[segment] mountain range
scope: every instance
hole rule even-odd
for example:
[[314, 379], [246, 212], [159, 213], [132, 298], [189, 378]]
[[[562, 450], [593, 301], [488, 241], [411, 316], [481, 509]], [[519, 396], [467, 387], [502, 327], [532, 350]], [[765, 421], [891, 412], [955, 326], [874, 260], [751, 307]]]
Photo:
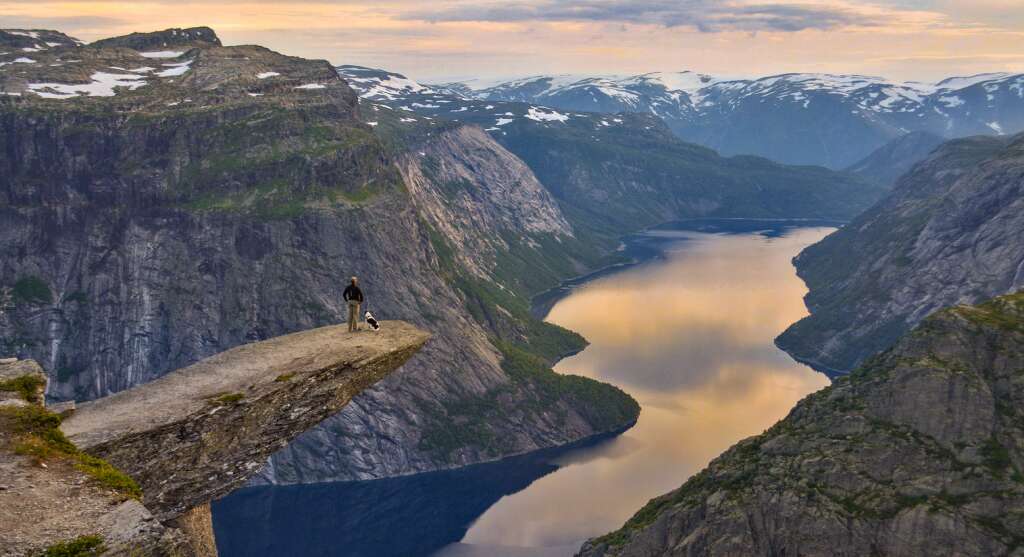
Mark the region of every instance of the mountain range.
[[[617, 261], [617, 236], [665, 220], [701, 216], [745, 216], [849, 218], [875, 201], [885, 189], [848, 173], [785, 165], [755, 157], [728, 158], [678, 139], [654, 115], [566, 113], [534, 105], [460, 99], [388, 76], [371, 78], [335, 69], [328, 62], [288, 57], [258, 46], [223, 46], [211, 28], [192, 28], [133, 34], [85, 44], [56, 31], [10, 30], [0, 33], [0, 169], [0, 351], [40, 361], [50, 376], [49, 398], [86, 400], [126, 389], [236, 345], [344, 320], [341, 290], [351, 274], [363, 278], [370, 310], [384, 318], [406, 320], [436, 334], [426, 348], [398, 372], [354, 400], [343, 412], [280, 451], [265, 470], [264, 480], [284, 483], [375, 478], [466, 465], [621, 430], [637, 418], [638, 404], [617, 388], [578, 377], [555, 375], [548, 366], [586, 344], [577, 334], [539, 321], [530, 314], [530, 297], [571, 277]], [[387, 80], [380, 101], [366, 92]]]
[[585, 347], [586, 339], [533, 317], [530, 298], [566, 279], [621, 261], [618, 236], [661, 222], [696, 217], [812, 218], [850, 221], [795, 259], [811, 313], [776, 341], [797, 358], [839, 378], [762, 435], [741, 442], [676, 491], [655, 499], [620, 530], [588, 543], [584, 555], [868, 553], [939, 553], [955, 544], [966, 554], [1011, 554], [1021, 548], [1021, 335], [1024, 307], [1020, 294], [963, 307], [1024, 288], [1024, 140], [1021, 107], [1023, 77], [1003, 74], [904, 84], [857, 76], [789, 75], [742, 81], [685, 73], [619, 78], [534, 78], [482, 87], [468, 82], [426, 86], [392, 72], [285, 56], [259, 46], [223, 46], [213, 30], [203, 27], [126, 35], [86, 44], [53, 30], [0, 30], [0, 278], [0, 354], [37, 359], [50, 377], [47, 398], [86, 400], [130, 388], [233, 346], [344, 320], [341, 292], [351, 274], [363, 278], [369, 309], [387, 319], [405, 319], [435, 335], [410, 364], [354, 399], [341, 413], [282, 449], [266, 464], [262, 481], [289, 483], [369, 479], [463, 466], [621, 431], [636, 422], [641, 408], [628, 394], [607, 384], [552, 372], [552, 363]]
[[611, 237], [673, 219], [714, 216], [728, 217], [807, 218], [848, 219], [869, 206], [883, 195], [888, 186], [847, 173], [833, 172], [821, 167], [796, 167], [753, 156], [724, 157], [710, 149], [678, 139], [660, 118], [648, 113], [608, 114], [556, 109], [518, 101], [477, 100], [454, 94], [449, 89], [425, 86], [393, 72], [354, 66], [339, 66], [338, 71], [376, 112], [397, 112], [405, 122], [442, 119], [477, 125], [526, 163], [556, 199], [574, 226]]
[[935, 83], [903, 82], [868, 76], [794, 73], [751, 79], [729, 79], [687, 71], [629, 76], [539, 76], [496, 83], [473, 81], [443, 84], [431, 89], [474, 99], [524, 102], [565, 110], [607, 113], [637, 112], [657, 115], [680, 138], [712, 148], [724, 155], [751, 154], [790, 164], [813, 164], [839, 169], [852, 165], [892, 139], [909, 132], [928, 132], [948, 139], [973, 135], [1008, 135], [1024, 130], [1024, 74], [996, 73], [948, 78]]
[[[357, 97], [327, 62], [287, 57], [257, 46], [223, 47], [211, 29], [197, 28], [128, 35], [83, 46], [72, 40], [0, 56], [0, 146], [0, 302], [0, 352], [40, 361], [50, 376], [49, 398], [87, 400], [126, 389], [239, 344], [344, 321], [341, 291], [352, 274], [362, 278], [369, 308], [383, 318], [404, 318], [436, 333], [421, 355], [286, 451], [267, 473], [279, 481], [373, 477], [455, 466], [568, 442], [627, 427], [637, 416], [638, 405], [620, 390], [585, 379], [554, 375], [547, 364], [585, 344], [578, 335], [532, 319], [520, 280], [538, 288], [576, 272], [562, 251], [571, 251], [581, 266], [587, 256], [559, 209], [526, 166], [477, 128], [448, 124], [418, 126], [374, 116], [380, 131], [366, 122]], [[25, 35], [0, 33], [12, 50]]]

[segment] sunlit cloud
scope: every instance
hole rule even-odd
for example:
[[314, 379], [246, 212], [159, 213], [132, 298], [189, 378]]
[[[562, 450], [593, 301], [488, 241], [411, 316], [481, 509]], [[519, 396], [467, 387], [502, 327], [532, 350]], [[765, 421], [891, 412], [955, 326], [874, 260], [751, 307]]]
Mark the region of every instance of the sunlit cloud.
[[488, 0], [446, 0], [428, 5], [420, 0], [302, 0], [294, 3], [265, 0], [143, 0], [129, 3], [104, 0], [0, 0], [0, 27], [59, 29], [86, 41], [137, 31], [204, 25], [214, 28], [226, 44], [261, 44], [287, 54], [390, 69], [427, 81], [462, 77], [509, 77], [542, 73], [618, 74], [691, 69], [715, 74], [742, 77], [797, 71], [874, 74], [899, 79], [937, 79], [948, 75], [1020, 69], [1022, 61], [1014, 55], [1024, 37], [1024, 7], [1016, 0], [868, 0], [523, 0], [516, 2]]
[[691, 27], [704, 32], [727, 30], [765, 31], [797, 31], [807, 29], [830, 29], [855, 25], [864, 26], [879, 26], [885, 23], [875, 15], [849, 9], [843, 6], [807, 3], [796, 4], [778, 3], [749, 3], [714, 0], [534, 0], [515, 3], [501, 2], [461, 2], [444, 7], [418, 10], [402, 15], [402, 19], [419, 19], [436, 22], [447, 21], [590, 21], [653, 24], [668, 27]]

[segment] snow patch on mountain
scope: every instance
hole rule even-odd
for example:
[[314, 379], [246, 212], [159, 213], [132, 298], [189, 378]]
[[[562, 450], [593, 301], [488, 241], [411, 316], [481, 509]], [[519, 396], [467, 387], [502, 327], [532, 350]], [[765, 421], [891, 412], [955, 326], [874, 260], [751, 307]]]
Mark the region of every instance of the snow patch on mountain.
[[179, 57], [184, 54], [184, 51], [152, 51], [148, 52], [139, 52], [140, 56], [148, 58], [175, 58]]
[[531, 106], [528, 111], [525, 117], [532, 120], [540, 122], [566, 122], [569, 118], [568, 114], [563, 114], [553, 110], [547, 109], [542, 109], [538, 107]]
[[170, 77], [183, 75], [188, 72], [193, 61], [189, 59], [189, 61], [178, 63], [163, 64], [164, 66], [169, 68], [155, 74], [157, 77]]
[[964, 100], [957, 96], [953, 95], [949, 96], [941, 96], [937, 99], [942, 103], [948, 108], [954, 108], [966, 104]]
[[1004, 79], [1011, 76], [1011, 74], [1005, 73], [983, 73], [977, 75], [962, 77], [952, 77], [939, 82], [935, 86], [935, 90], [945, 91], [960, 90], [981, 83]]
[[146, 81], [141, 76], [133, 74], [116, 74], [101, 72], [96, 72], [91, 75], [92, 83], [83, 84], [47, 83], [30, 83], [26, 86], [28, 91], [44, 98], [59, 99], [68, 99], [80, 96], [115, 96], [117, 88], [122, 87], [133, 90], [146, 85]]
[[16, 59], [9, 62], [0, 62], [0, 67], [11, 64], [16, 63], [21, 63], [32, 64], [36, 63], [36, 60], [30, 58], [24, 57], [20, 57]]

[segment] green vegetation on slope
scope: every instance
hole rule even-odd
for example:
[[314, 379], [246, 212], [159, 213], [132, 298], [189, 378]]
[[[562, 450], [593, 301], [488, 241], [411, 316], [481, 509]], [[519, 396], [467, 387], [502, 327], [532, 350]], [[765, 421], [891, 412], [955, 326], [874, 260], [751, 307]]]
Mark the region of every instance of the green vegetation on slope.
[[71, 540], [55, 543], [44, 550], [40, 557], [89, 557], [101, 555], [107, 551], [103, 538], [95, 535], [84, 535]]
[[[419, 446], [451, 464], [469, 458], [464, 451], [473, 451], [491, 458], [512, 454], [517, 444], [507, 434], [498, 435], [491, 424], [505, 421], [510, 408], [525, 415], [515, 418], [518, 423], [542, 423], [564, 429], [570, 427], [603, 433], [625, 428], [634, 423], [639, 412], [639, 405], [619, 389], [587, 378], [557, 374], [550, 368], [558, 360], [585, 347], [587, 342], [576, 333], [538, 319], [531, 314], [530, 297], [604, 261], [607, 247], [598, 241], [584, 241], [585, 232], [574, 237], [532, 233], [525, 237], [510, 231], [499, 231], [501, 241], [493, 259], [482, 266], [490, 269], [490, 277], [480, 277], [461, 266], [459, 253], [449, 239], [424, 220], [420, 224], [433, 248], [442, 276], [460, 295], [468, 313], [490, 333], [492, 342], [502, 355], [502, 368], [512, 384], [480, 395], [464, 395], [438, 406], [424, 416], [425, 425]], [[460, 196], [467, 184], [444, 184], [441, 162], [429, 156], [417, 158], [425, 178], [439, 188], [443, 196]], [[567, 423], [570, 411], [579, 416], [586, 424], [571, 425]], [[382, 118], [377, 129], [388, 129], [385, 111], [381, 111]]]
[[203, 156], [194, 160], [181, 171], [174, 194], [178, 205], [191, 211], [247, 211], [268, 219], [291, 218], [312, 207], [334, 204], [364, 204], [385, 192], [401, 190], [401, 181], [394, 169], [382, 163], [383, 146], [371, 130], [354, 123], [324, 119], [313, 125], [301, 111], [270, 107], [254, 112], [246, 117], [207, 129], [202, 139]]
[[21, 399], [34, 404], [39, 402], [39, 393], [45, 386], [46, 382], [43, 378], [36, 375], [23, 375], [4, 381], [0, 381], [0, 391], [13, 392], [18, 393]]
[[640, 407], [636, 400], [617, 387], [579, 376], [555, 373], [544, 360], [509, 343], [498, 343], [503, 356], [502, 368], [513, 381], [531, 385], [538, 390], [538, 403], [543, 407], [552, 407], [564, 400], [576, 410], [598, 431], [610, 431], [628, 426], [635, 422], [640, 412]]
[[16, 304], [47, 304], [52, 303], [53, 298], [51, 290], [45, 281], [36, 276], [27, 276], [16, 281], [11, 290], [12, 301]]
[[472, 448], [492, 457], [506, 456], [512, 448], [508, 441], [495, 433], [489, 425], [490, 421], [504, 410], [498, 399], [514, 397], [516, 411], [522, 413], [524, 420], [541, 422], [549, 420], [564, 421], [570, 408], [579, 414], [595, 432], [605, 433], [627, 428], [639, 417], [640, 406], [633, 398], [616, 387], [583, 377], [560, 374], [552, 370], [545, 360], [509, 343], [494, 341], [503, 356], [502, 369], [520, 389], [513, 390], [506, 387], [495, 389], [479, 397], [465, 398], [445, 405], [443, 411], [429, 414], [420, 447], [452, 462], [453, 453], [461, 449]]
[[[140, 499], [142, 495], [140, 487], [134, 480], [105, 461], [82, 452], [70, 441], [64, 435], [60, 429], [61, 417], [41, 406], [31, 402], [34, 397], [24, 396], [30, 404], [22, 406], [10, 406], [0, 407], [0, 430], [7, 434], [3, 437], [12, 445], [4, 448], [12, 450], [17, 454], [28, 456], [40, 463], [56, 460], [68, 460], [80, 471], [92, 478], [96, 483], [113, 491], [126, 498]], [[35, 385], [36, 381], [17, 378], [4, 383], [13, 383], [15, 388], [2, 390], [15, 390], [24, 395], [23, 387]]]
[[525, 250], [499, 257], [496, 273], [508, 287], [504, 289], [495, 282], [473, 276], [458, 266], [454, 249], [442, 235], [424, 221], [423, 226], [433, 247], [446, 280], [461, 293], [468, 312], [492, 334], [492, 342], [502, 354], [502, 368], [518, 389], [497, 388], [481, 396], [461, 398], [425, 416], [426, 426], [419, 446], [452, 463], [456, 450], [471, 448], [491, 457], [506, 456], [512, 448], [508, 441], [495, 433], [489, 425], [505, 407], [500, 401], [519, 396], [513, 403], [516, 409], [526, 414], [521, 422], [564, 421], [570, 408], [579, 414], [595, 432], [608, 432], [627, 427], [635, 422], [640, 410], [638, 403], [618, 388], [587, 378], [557, 374], [550, 368], [558, 360], [585, 347], [587, 342], [577, 333], [535, 318], [531, 314], [527, 295], [529, 284], [536, 288], [549, 286], [559, 278], [559, 272], [571, 273], [569, 267], [561, 267], [544, 278], [533, 277], [525, 279], [533, 270], [550, 269], [544, 261], [550, 254], [543, 251], [544, 243], [538, 251]]

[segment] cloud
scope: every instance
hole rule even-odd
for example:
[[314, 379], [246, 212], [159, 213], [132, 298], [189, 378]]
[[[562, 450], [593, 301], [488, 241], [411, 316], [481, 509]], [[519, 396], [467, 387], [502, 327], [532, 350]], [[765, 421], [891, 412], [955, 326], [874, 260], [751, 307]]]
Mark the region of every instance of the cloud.
[[824, 30], [853, 26], [880, 26], [885, 24], [880, 15], [861, 12], [839, 5], [776, 3], [748, 3], [714, 0], [530, 0], [511, 5], [507, 3], [460, 2], [438, 10], [409, 12], [401, 15], [401, 19], [437, 22], [462, 22], [477, 21], [500, 22], [539, 21], [561, 22], [576, 21], [651, 24], [669, 27], [691, 27], [704, 32], [729, 31], [778, 31], [789, 32], [809, 29]]
[[111, 26], [121, 24], [126, 20], [115, 17], [84, 15], [77, 16], [11, 15], [0, 13], [0, 28], [9, 28], [13, 29], [24, 28], [43, 28], [64, 30], [92, 26]]

